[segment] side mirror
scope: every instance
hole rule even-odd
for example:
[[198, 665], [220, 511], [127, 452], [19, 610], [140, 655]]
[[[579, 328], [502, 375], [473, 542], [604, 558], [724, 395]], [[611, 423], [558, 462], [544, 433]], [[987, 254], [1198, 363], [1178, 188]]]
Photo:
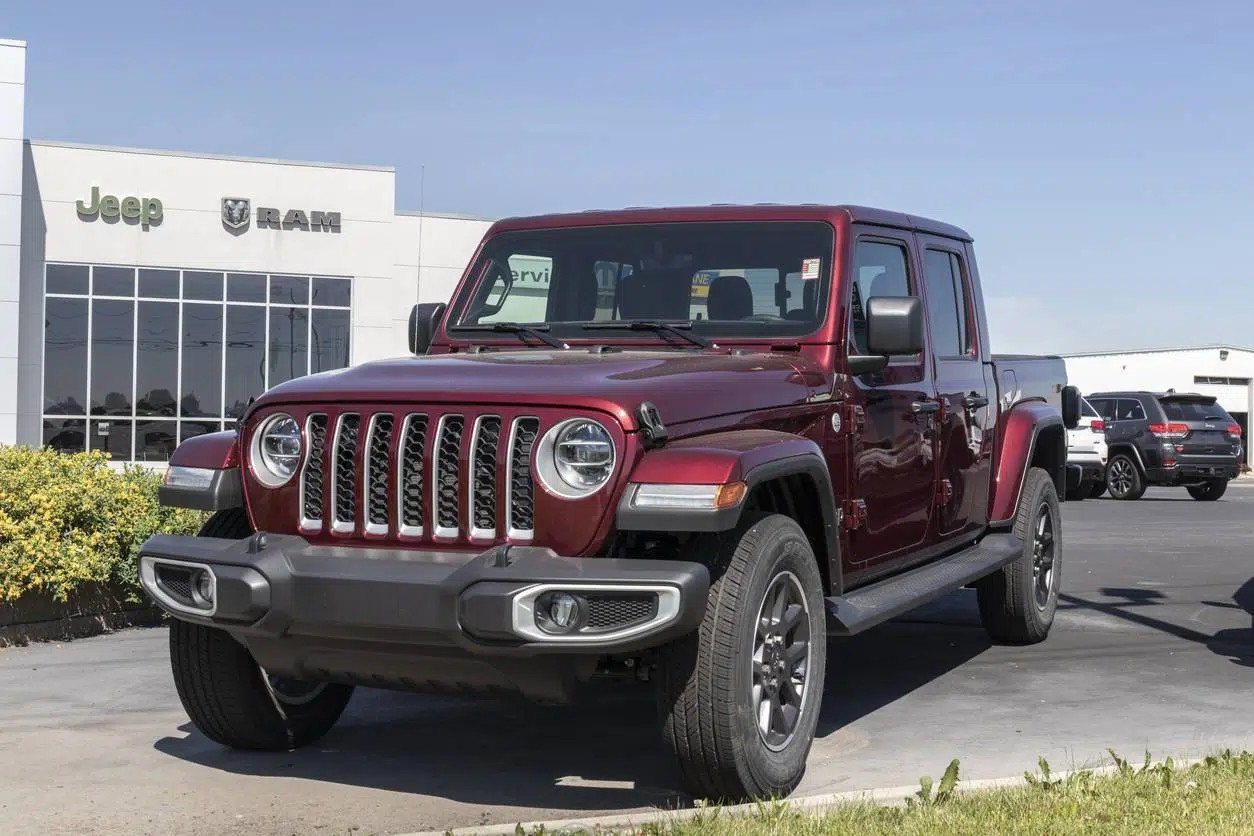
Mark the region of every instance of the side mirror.
[[924, 350], [924, 321], [922, 301], [919, 297], [909, 296], [905, 297], [872, 297], [866, 301], [866, 328], [868, 356], [852, 356], [848, 358], [849, 373], [857, 375], [877, 372], [886, 367], [891, 357], [918, 353]]
[[1062, 388], [1061, 397], [1061, 409], [1063, 422], [1066, 429], [1073, 429], [1078, 426], [1081, 416], [1081, 394], [1077, 386], [1067, 385]]
[[426, 354], [429, 348], [435, 332], [447, 308], [446, 303], [423, 303], [415, 305], [411, 311], [408, 332], [410, 353], [417, 355]]

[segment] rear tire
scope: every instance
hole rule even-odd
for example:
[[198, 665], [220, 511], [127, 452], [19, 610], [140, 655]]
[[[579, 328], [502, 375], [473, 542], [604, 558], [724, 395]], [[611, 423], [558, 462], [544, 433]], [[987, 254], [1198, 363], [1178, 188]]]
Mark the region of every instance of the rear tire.
[[1126, 453], [1119, 453], [1111, 457], [1106, 472], [1106, 485], [1113, 499], [1131, 501], [1140, 499], [1144, 494], [1147, 487], [1145, 478], [1134, 459]]
[[753, 515], [717, 541], [709, 563], [713, 579], [704, 620], [698, 630], [664, 647], [661, 654], [658, 698], [665, 742], [674, 754], [685, 784], [693, 794], [716, 802], [731, 803], [787, 796], [803, 779], [821, 708], [826, 667], [826, 612], [822, 580], [810, 542], [798, 524], [786, 515]]
[[[205, 737], [221, 745], [243, 750], [288, 751], [316, 741], [334, 726], [353, 695], [352, 685], [317, 683], [270, 677], [259, 667], [247, 649], [223, 630], [174, 619], [169, 628], [169, 647], [171, 668], [179, 699], [193, 724]], [[199, 536], [244, 539], [253, 533], [247, 515], [241, 508], [216, 512], [203, 526]]]
[[976, 582], [977, 598], [983, 627], [994, 642], [1013, 644], [1035, 644], [1047, 638], [1055, 618], [1061, 577], [1062, 534], [1060, 506], [1054, 482], [1045, 469], [1032, 467], [1025, 480], [1012, 532], [1023, 542], [1021, 557]]
[[1107, 488], [1103, 477], [1098, 477], [1089, 485], [1089, 498], [1095, 499], [1100, 497], [1106, 492]]
[[1066, 493], [1066, 499], [1069, 501], [1082, 501], [1088, 498], [1092, 489], [1092, 484], [1091, 480], [1084, 479], [1077, 486]]
[[1192, 498], [1199, 501], [1214, 501], [1223, 496], [1226, 491], [1228, 484], [1227, 480], [1221, 479], [1212, 479], [1199, 486], [1188, 486], [1187, 489]]

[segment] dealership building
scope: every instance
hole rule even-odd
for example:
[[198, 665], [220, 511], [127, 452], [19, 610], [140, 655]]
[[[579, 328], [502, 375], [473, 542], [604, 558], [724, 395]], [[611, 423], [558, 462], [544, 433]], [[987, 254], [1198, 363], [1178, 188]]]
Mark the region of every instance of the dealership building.
[[62, 450], [105, 450], [117, 461], [163, 462], [181, 439], [219, 429], [239, 415], [252, 396], [293, 377], [405, 353], [407, 316], [414, 303], [447, 300], [490, 220], [443, 214], [396, 211], [394, 169], [88, 146], [24, 139], [25, 44], [0, 39], [0, 444], [49, 445]]

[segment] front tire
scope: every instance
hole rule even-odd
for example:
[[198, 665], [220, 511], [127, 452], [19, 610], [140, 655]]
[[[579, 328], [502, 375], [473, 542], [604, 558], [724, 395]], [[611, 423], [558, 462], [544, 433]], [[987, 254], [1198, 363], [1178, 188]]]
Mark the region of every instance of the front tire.
[[1025, 480], [1013, 528], [1014, 534], [1022, 540], [1022, 552], [1018, 559], [977, 582], [977, 599], [983, 625], [992, 641], [1010, 644], [1036, 644], [1047, 638], [1055, 618], [1061, 577], [1062, 535], [1060, 507], [1056, 487], [1048, 472], [1033, 466]]
[[826, 666], [826, 614], [821, 575], [809, 540], [796, 521], [781, 514], [754, 515], [719, 540], [710, 562], [713, 579], [704, 620], [698, 630], [662, 649], [658, 695], [665, 741], [674, 754], [685, 783], [693, 794], [715, 802], [732, 803], [790, 795], [803, 778], [821, 707]]
[[1134, 501], [1140, 499], [1144, 495], [1147, 485], [1144, 477], [1134, 460], [1128, 454], [1120, 453], [1111, 458], [1107, 468], [1106, 477], [1106, 484], [1112, 498], [1118, 500]]
[[[178, 696], [193, 725], [207, 738], [226, 747], [248, 750], [285, 751], [305, 746], [321, 738], [337, 722], [355, 690], [348, 685], [291, 680], [267, 674], [257, 664], [247, 649], [223, 630], [175, 619], [170, 624], [169, 647], [171, 668]], [[253, 533], [246, 514], [240, 508], [215, 513], [203, 526], [199, 536], [244, 539]]]
[[1207, 480], [1203, 485], [1189, 486], [1187, 489], [1192, 498], [1199, 501], [1214, 501], [1223, 496], [1226, 491], [1228, 484], [1227, 480], [1219, 479]]

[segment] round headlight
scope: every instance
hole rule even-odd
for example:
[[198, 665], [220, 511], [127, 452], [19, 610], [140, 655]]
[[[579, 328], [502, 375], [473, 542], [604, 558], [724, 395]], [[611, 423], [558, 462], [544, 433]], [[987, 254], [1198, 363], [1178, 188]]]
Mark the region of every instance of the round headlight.
[[561, 497], [578, 498], [594, 492], [605, 485], [612, 476], [615, 463], [614, 443], [608, 431], [598, 422], [587, 419], [573, 419], [562, 423], [550, 430], [541, 441], [537, 455], [538, 474], [547, 489]]
[[295, 473], [299, 465], [301, 454], [301, 428], [291, 416], [284, 414], [277, 414], [266, 420], [254, 436], [252, 447], [253, 470], [260, 482], [270, 487], [278, 487], [289, 481]]

